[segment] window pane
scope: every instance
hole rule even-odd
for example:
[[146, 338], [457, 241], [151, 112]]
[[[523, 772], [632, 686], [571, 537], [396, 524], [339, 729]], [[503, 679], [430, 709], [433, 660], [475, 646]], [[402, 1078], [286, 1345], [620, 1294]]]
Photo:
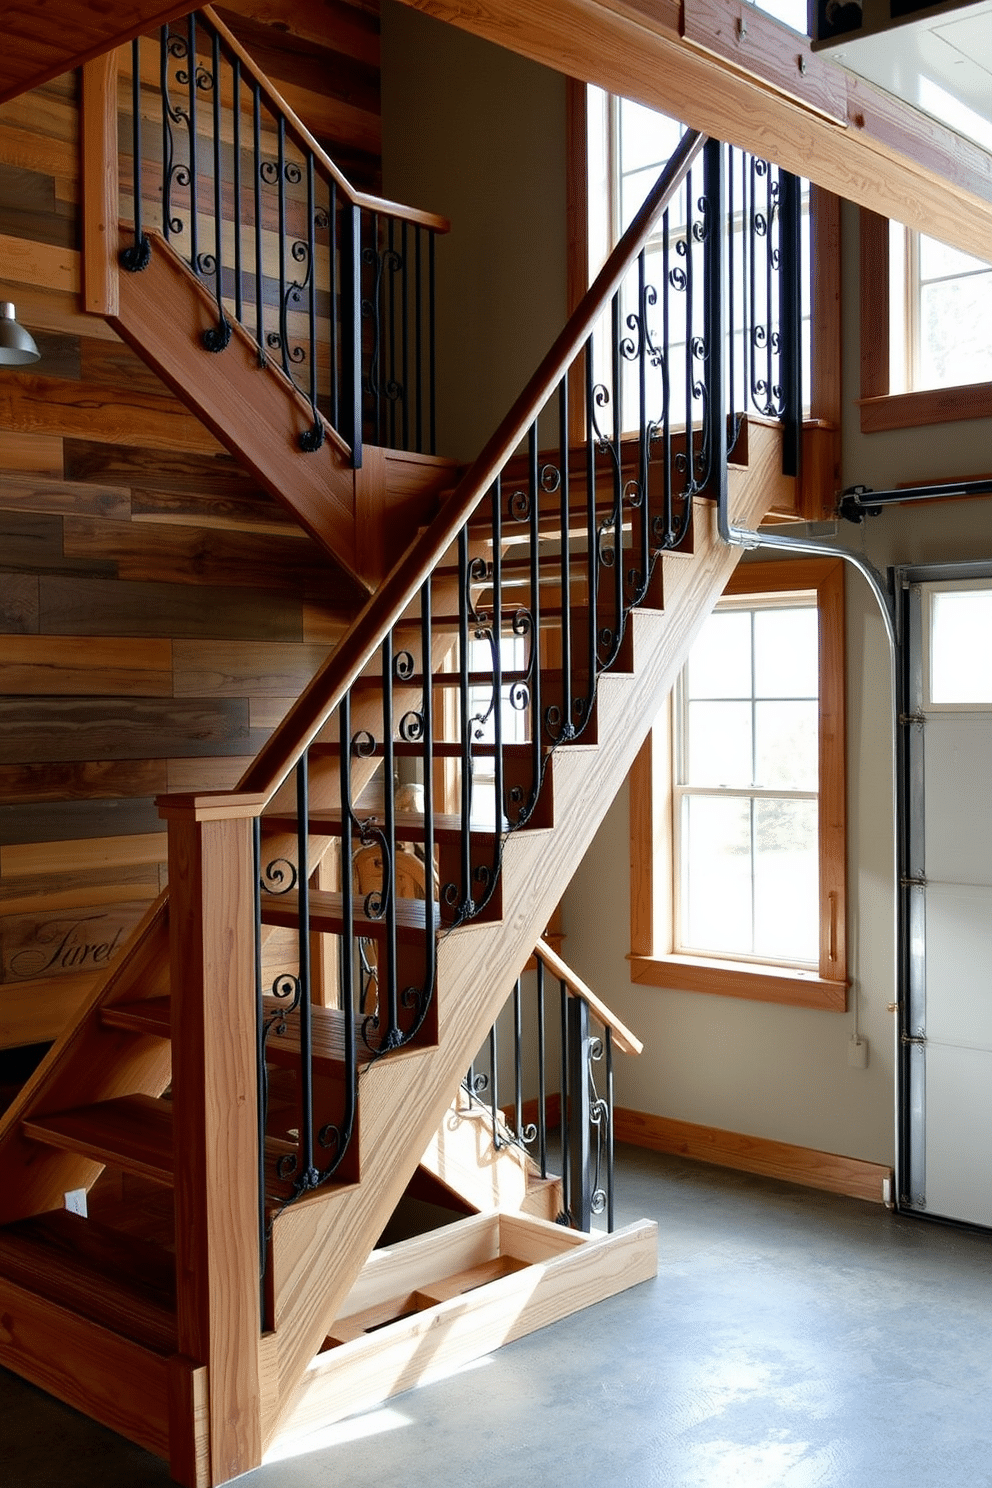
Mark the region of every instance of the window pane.
[[803, 608], [773, 609], [756, 611], [754, 620], [755, 680], [756, 695], [760, 697], [816, 698], [818, 693], [818, 617], [815, 605]]
[[754, 928], [754, 954], [771, 959], [817, 962], [819, 957], [817, 804], [811, 801], [755, 801]]
[[[930, 701], [936, 704], [992, 704], [992, 606], [992, 589], [980, 589], [955, 592], [935, 591], [931, 597], [930, 672]], [[976, 645], [975, 637], [986, 637], [986, 645]]]
[[818, 779], [818, 704], [814, 701], [758, 701], [755, 706], [755, 785], [767, 789], [804, 790], [816, 791]]
[[925, 235], [921, 234], [919, 239], [920, 273], [921, 279], [927, 280], [942, 276], [957, 275], [988, 267], [982, 261]]
[[924, 387], [953, 386], [992, 379], [992, 273], [937, 282], [920, 289], [920, 385]]
[[621, 156], [623, 172], [627, 172], [651, 165], [659, 167], [667, 161], [675, 150], [682, 132], [682, 126], [674, 120], [633, 101], [620, 99]]
[[750, 952], [752, 939], [750, 820], [750, 800], [688, 796], [683, 802], [683, 900], [682, 933], [684, 948], [714, 952]]
[[707, 618], [691, 651], [688, 666], [688, 696], [693, 699], [704, 698], [738, 698], [751, 696], [751, 616], [745, 611], [714, 612]]
[[751, 708], [749, 702], [723, 702], [695, 701], [688, 704], [688, 742], [685, 783], [697, 786], [726, 786], [750, 787], [753, 783]]

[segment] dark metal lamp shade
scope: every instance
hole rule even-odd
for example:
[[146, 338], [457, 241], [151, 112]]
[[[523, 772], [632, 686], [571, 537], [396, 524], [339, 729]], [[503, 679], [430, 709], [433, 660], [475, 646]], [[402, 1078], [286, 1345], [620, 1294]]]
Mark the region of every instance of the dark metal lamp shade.
[[17, 323], [15, 316], [15, 306], [10, 302], [0, 302], [0, 367], [20, 366], [33, 363], [41, 357], [36, 344], [31, 334]]

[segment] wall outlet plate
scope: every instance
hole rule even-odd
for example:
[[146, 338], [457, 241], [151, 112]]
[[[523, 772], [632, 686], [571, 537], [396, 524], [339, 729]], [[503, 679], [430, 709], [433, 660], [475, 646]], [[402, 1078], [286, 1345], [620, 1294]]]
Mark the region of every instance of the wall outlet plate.
[[867, 1068], [869, 1061], [869, 1049], [868, 1040], [862, 1036], [852, 1034], [848, 1043], [848, 1066], [855, 1068]]

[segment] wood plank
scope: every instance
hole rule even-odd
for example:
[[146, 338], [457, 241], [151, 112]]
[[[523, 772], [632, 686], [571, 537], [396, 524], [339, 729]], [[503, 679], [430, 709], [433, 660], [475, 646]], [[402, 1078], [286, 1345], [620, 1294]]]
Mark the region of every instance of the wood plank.
[[[256, 488], [251, 479], [229, 454], [224, 452], [208, 455], [197, 454], [178, 448], [160, 453], [126, 444], [114, 445], [82, 439], [66, 438], [64, 453], [64, 474], [68, 479], [134, 488], [176, 492], [186, 491], [214, 498], [225, 496], [240, 498], [251, 495]], [[59, 473], [63, 470], [60, 458]]]
[[888, 396], [890, 384], [889, 351], [889, 223], [885, 217], [862, 206], [860, 213], [860, 393], [862, 400]]
[[[992, 207], [992, 163], [988, 154], [945, 127], [861, 79], [846, 74], [845, 129], [776, 89], [773, 72], [783, 54], [798, 46], [797, 36], [768, 18], [748, 10], [748, 25], [770, 29], [775, 38], [752, 73], [694, 48], [680, 36], [681, 6], [652, 0], [531, 0], [525, 15], [513, 0], [402, 0], [409, 5], [562, 72], [678, 118], [697, 129], [766, 157], [840, 195], [980, 257], [987, 253]], [[809, 85], [833, 67], [814, 55], [801, 82]], [[740, 12], [739, 0], [721, 0], [731, 31]]]
[[[174, 667], [174, 689], [176, 697], [243, 697], [249, 693], [252, 699], [297, 697], [327, 658], [327, 647], [322, 645], [303, 645], [275, 642], [178, 641], [173, 645]], [[3, 648], [0, 641], [0, 663], [2, 667]]]
[[98, 904], [117, 904], [122, 898], [152, 900], [158, 895], [158, 873], [156, 864], [119, 865], [63, 872], [59, 861], [49, 862], [49, 872], [35, 875], [7, 876], [0, 880], [0, 911], [4, 914], [23, 913], [40, 909], [53, 910]]
[[580, 1244], [548, 1259], [510, 1272], [497, 1280], [322, 1354], [312, 1365], [294, 1399], [278, 1439], [282, 1448], [291, 1440], [301, 1445], [307, 1432], [356, 1411], [368, 1409], [399, 1392], [441, 1378], [494, 1349], [654, 1276], [657, 1272], [657, 1226], [643, 1220], [609, 1236], [579, 1237]]
[[73, 249], [41, 243], [0, 232], [0, 260], [6, 280], [18, 285], [24, 284], [41, 289], [49, 288], [64, 294], [79, 295], [81, 283], [80, 254]]
[[[232, 790], [251, 761], [251, 756], [234, 756], [216, 759], [171, 759], [167, 762], [168, 792], [192, 793], [196, 794], [208, 791]], [[255, 721], [250, 719], [252, 729], [256, 728]], [[264, 733], [264, 727], [259, 730]]]
[[[162, 832], [146, 834], [59, 842], [58, 851], [58, 871], [69, 873], [99, 869], [119, 864], [126, 866], [157, 864], [165, 860], [167, 836]], [[52, 848], [47, 844], [29, 844], [0, 846], [0, 869], [4, 877], [13, 876], [17, 877], [44, 873], [52, 864]]]
[[[16, 302], [20, 321], [34, 331], [39, 330], [90, 338], [106, 343], [116, 343], [119, 339], [111, 327], [104, 322], [85, 315], [81, 307], [81, 297], [77, 292], [59, 291], [53, 288], [32, 286], [16, 282], [8, 277], [0, 277], [0, 297]], [[4, 265], [0, 261], [0, 276], [4, 275]]]
[[0, 509], [9, 511], [100, 516], [120, 520], [128, 520], [131, 515], [131, 500], [123, 488], [68, 481], [55, 481], [42, 478], [27, 478], [21, 474], [5, 474], [0, 474]]
[[88, 333], [80, 339], [80, 375], [84, 381], [122, 388], [129, 390], [135, 389], [160, 396], [169, 396], [169, 391], [152, 370], [127, 346], [111, 333], [112, 339], [99, 339]]
[[986, 419], [992, 417], [992, 381], [951, 388], [931, 389], [859, 400], [861, 430], [866, 433], [963, 420]]
[[142, 1447], [163, 1457], [168, 1454], [168, 1427], [166, 1385], [166, 1362], [162, 1357], [7, 1280], [0, 1278], [0, 1312], [4, 1320], [0, 1335], [0, 1364]]
[[39, 579], [37, 575], [4, 573], [0, 588], [0, 634], [33, 634], [39, 630]]
[[153, 800], [147, 796], [116, 799], [103, 797], [94, 800], [80, 799], [34, 803], [17, 802], [0, 806], [0, 844], [21, 843], [56, 843], [68, 838], [79, 839], [152, 833], [160, 827]]
[[99, 556], [114, 563], [122, 580], [220, 586], [236, 583], [317, 595], [334, 582], [338, 574], [331, 560], [313, 542], [267, 534], [210, 528], [182, 527], [167, 524], [119, 522], [82, 516], [63, 518], [63, 547], [67, 557], [96, 560]]
[[120, 953], [129, 935], [142, 918], [149, 901], [145, 900], [57, 910], [45, 908], [30, 913], [0, 916], [0, 982], [9, 987], [92, 971], [104, 972]]
[[13, 433], [6, 430], [0, 430], [0, 467], [6, 471], [13, 471], [58, 478], [62, 476], [64, 447], [61, 435], [33, 436]]
[[32, 434], [54, 434], [116, 444], [132, 444], [148, 450], [182, 448], [195, 453], [210, 454], [218, 450], [218, 442], [201, 423], [171, 396], [90, 384], [85, 386], [63, 379], [29, 373], [9, 373], [0, 384], [0, 417], [9, 431]]
[[64, 1112], [29, 1117], [23, 1123], [24, 1134], [32, 1140], [86, 1156], [96, 1162], [113, 1166], [166, 1185], [172, 1184], [174, 1167], [173, 1144], [173, 1114], [170, 1102], [137, 1093]]
[[245, 699], [98, 698], [65, 696], [57, 699], [0, 698], [0, 764], [17, 763], [24, 759], [40, 762], [129, 759], [148, 759], [160, 753], [172, 756], [243, 754], [253, 746]]
[[113, 696], [133, 694], [166, 697], [172, 694], [172, 644], [165, 639], [40, 636], [0, 636], [0, 692], [24, 695], [68, 695]]
[[139, 522], [146, 521], [188, 526], [227, 528], [306, 540], [307, 536], [287, 511], [261, 490], [242, 499], [227, 497], [210, 498], [199, 492], [195, 494], [136, 490], [131, 499], [131, 520]]
[[245, 587], [177, 584], [162, 582], [110, 582], [65, 576], [41, 578], [38, 592], [39, 628], [45, 634], [65, 634], [91, 636], [159, 636], [181, 638], [220, 638], [299, 641], [302, 629], [300, 602], [283, 592], [266, 587], [253, 588], [248, 602]]
[[619, 1107], [615, 1111], [615, 1140], [656, 1150], [874, 1202], [883, 1203], [882, 1182], [892, 1176], [891, 1166]]
[[232, 0], [228, 7], [219, 8], [219, 14], [240, 37], [239, 18], [244, 17], [307, 41], [327, 47], [372, 67], [378, 67], [380, 60], [379, 27], [378, 15], [344, 0]]
[[72, 199], [78, 182], [78, 162], [75, 151], [65, 147], [73, 141], [57, 139], [7, 122], [5, 112], [0, 109], [0, 159], [5, 165], [19, 167], [51, 177], [57, 193], [65, 199]]
[[164, 760], [136, 760], [127, 762], [111, 761], [75, 761], [71, 762], [16, 764], [0, 766], [0, 804], [26, 804], [45, 801], [120, 799], [131, 797], [151, 797], [166, 789], [167, 765]]
[[76, 1017], [100, 980], [100, 974], [90, 974], [33, 981], [29, 997], [20, 996], [11, 988], [0, 995], [0, 1049], [20, 1047], [56, 1040]]

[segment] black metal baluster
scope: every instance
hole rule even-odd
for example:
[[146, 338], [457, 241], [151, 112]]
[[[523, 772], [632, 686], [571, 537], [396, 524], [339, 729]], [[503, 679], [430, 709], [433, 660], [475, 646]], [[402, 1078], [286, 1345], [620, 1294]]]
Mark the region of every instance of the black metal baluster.
[[489, 1035], [490, 1077], [490, 1109], [494, 1150], [500, 1150], [503, 1145], [500, 1135], [501, 1115], [498, 1103], [498, 1053], [497, 1026], [494, 1022]]
[[422, 334], [422, 258], [421, 249], [423, 229], [417, 224], [415, 230], [415, 340], [414, 357], [416, 369], [415, 385], [416, 401], [417, 452], [423, 453], [423, 379], [424, 381]]
[[585, 345], [585, 414], [586, 470], [586, 558], [588, 678], [587, 693], [581, 727], [586, 727], [592, 712], [596, 691], [598, 646], [598, 622], [599, 538], [596, 507], [596, 439], [595, 408], [596, 390], [594, 378], [594, 341], [591, 334]]
[[[340, 815], [341, 819], [340, 854], [340, 872], [342, 927], [340, 942], [340, 1002], [343, 1024], [345, 1059], [345, 1111], [338, 1138], [336, 1160], [339, 1164], [353, 1135], [357, 1101], [357, 1070], [355, 1028], [354, 891], [350, 846], [352, 822], [351, 743], [351, 691], [344, 694], [338, 710]], [[359, 989], [358, 1016], [362, 1017], [364, 1010]]]
[[572, 1200], [571, 1115], [570, 1073], [572, 1064], [569, 1051], [570, 1033], [568, 1007], [569, 998], [565, 981], [559, 981], [560, 1001], [560, 1121], [562, 1189], [564, 1218], [566, 1223], [573, 1224]]
[[790, 173], [780, 170], [779, 266], [780, 288], [780, 381], [782, 389], [782, 415], [784, 427], [782, 465], [783, 475], [797, 477], [800, 471], [802, 440], [802, 303], [801, 191], [799, 179]]
[[261, 100], [260, 85], [254, 81], [252, 85], [253, 109], [253, 163], [255, 275], [256, 313], [256, 339], [260, 366], [264, 366], [266, 361], [263, 305], [264, 297], [263, 283], [264, 279], [262, 236], [262, 214], [261, 195], [262, 173], [261, 138]]
[[736, 311], [737, 235], [735, 223], [735, 179], [734, 160], [737, 152], [731, 147], [727, 147], [726, 160], [727, 204], [726, 227], [719, 230], [726, 232], [727, 242], [726, 254], [727, 270], [727, 331], [728, 339], [727, 360], [728, 382], [728, 412], [730, 428], [734, 431], [734, 439], [738, 428], [737, 415], [737, 382], [735, 320]]
[[[261, 817], [256, 815], [252, 824], [254, 951], [256, 1021], [256, 1063], [258, 1130], [258, 1209], [260, 1277], [263, 1282], [267, 1260], [267, 1234], [265, 1144], [268, 1108], [268, 1088], [265, 1055], [265, 1020], [262, 977], [261, 862]], [[266, 1325], [266, 1290], [263, 1283], [261, 1291], [261, 1314], [264, 1329]]]
[[422, 682], [421, 717], [420, 725], [423, 745], [422, 760], [424, 816], [425, 911], [426, 927], [424, 988], [425, 992], [424, 1013], [433, 994], [436, 971], [436, 943], [434, 885], [434, 779], [433, 762], [434, 740], [432, 635], [432, 579], [428, 577], [421, 589], [421, 660]]
[[309, 393], [313, 422], [310, 429], [302, 432], [299, 437], [300, 448], [305, 452], [312, 453], [319, 449], [324, 441], [324, 428], [318, 405], [316, 250], [317, 205], [316, 201], [315, 162], [312, 151], [306, 150], [307, 232], [306, 250], [307, 254]]
[[536, 420], [530, 427], [528, 438], [529, 476], [529, 518], [530, 654], [528, 661], [530, 680], [531, 781], [530, 796], [523, 820], [530, 816], [536, 803], [541, 783], [541, 766], [543, 743], [543, 721], [540, 640], [541, 635], [540, 550], [541, 483], [539, 473], [539, 439], [538, 424]]
[[380, 1047], [397, 1047], [402, 1041], [399, 1017], [398, 950], [396, 906], [396, 843], [394, 786], [395, 764], [393, 729], [394, 638], [391, 629], [382, 642], [382, 706], [384, 795], [382, 853], [382, 889], [385, 913], [385, 928], [384, 957], [387, 969], [386, 1002], [386, 1025]]
[[435, 250], [436, 236], [432, 229], [428, 238], [428, 263], [429, 283], [428, 287], [429, 317], [428, 333], [429, 337], [429, 454], [436, 454], [436, 287]]
[[297, 884], [299, 921], [298, 926], [300, 1054], [300, 1102], [301, 1106], [300, 1139], [301, 1164], [296, 1177], [296, 1187], [304, 1189], [315, 1187], [317, 1179], [314, 1160], [313, 1087], [310, 955], [310, 916], [308, 852], [309, 794], [308, 757], [305, 752], [296, 766], [298, 880]]
[[279, 305], [279, 341], [283, 369], [287, 376], [292, 377], [289, 350], [286, 261], [286, 200], [285, 117], [280, 113], [277, 117], [277, 179], [278, 231], [278, 255], [279, 277], [278, 289]]
[[515, 1140], [521, 1143], [524, 1139], [523, 1104], [523, 1032], [521, 979], [518, 977], [514, 986], [513, 995], [514, 1083]]
[[622, 317], [621, 290], [613, 296], [611, 307], [611, 336], [613, 399], [614, 403], [611, 458], [613, 469], [613, 511], [614, 533], [613, 564], [613, 597], [615, 628], [607, 664], [613, 665], [624, 629], [624, 604], [623, 581], [624, 568], [623, 535], [622, 420], [622, 392], [623, 372], [621, 347], [622, 337]]
[[540, 1173], [543, 1180], [547, 1178], [547, 1126], [546, 1063], [545, 1000], [545, 970], [544, 963], [539, 956], [536, 962], [536, 979], [537, 983], [536, 998], [538, 1073], [538, 1128]]
[[352, 201], [342, 206], [342, 236], [341, 259], [342, 291], [342, 346], [343, 364], [342, 387], [342, 433], [351, 446], [353, 467], [357, 469], [362, 465], [363, 428], [362, 423], [362, 370], [361, 209]]
[[614, 1179], [615, 1171], [614, 1148], [614, 1094], [612, 1029], [607, 1025], [604, 1035], [606, 1068], [606, 1119], [607, 1123], [606, 1138], [607, 1196], [607, 1226], [610, 1233], [614, 1231]]
[[339, 227], [336, 184], [332, 178], [329, 188], [329, 219], [330, 291], [330, 403], [332, 427], [338, 432], [341, 428], [339, 404], [339, 339], [338, 240]]
[[638, 373], [639, 427], [638, 431], [639, 473], [638, 539], [640, 550], [640, 569], [634, 568], [635, 576], [630, 597], [631, 604], [638, 604], [645, 594], [651, 567], [649, 488], [650, 433], [648, 425], [647, 392], [648, 342], [648, 297], [645, 270], [645, 249], [638, 256], [637, 266], [638, 284]]
[[401, 247], [403, 263], [401, 291], [401, 305], [402, 327], [401, 341], [403, 398], [402, 417], [402, 448], [407, 451], [410, 447], [409, 410], [410, 375], [409, 356], [409, 288], [408, 223], [404, 218], [401, 231]]
[[569, 411], [569, 378], [566, 370], [559, 385], [559, 442], [561, 481], [561, 503], [560, 606], [561, 612], [560, 627], [562, 682], [561, 716], [558, 737], [560, 741], [574, 736], [572, 658], [571, 600], [571, 533], [569, 435], [568, 421]]
[[458, 537], [458, 580], [459, 594], [458, 629], [459, 682], [458, 687], [460, 752], [461, 758], [459, 835], [460, 885], [455, 886], [452, 898], [457, 923], [472, 916], [475, 907], [472, 900], [471, 832], [470, 826], [473, 809], [473, 720], [471, 711], [469, 649], [469, 621], [471, 572], [468, 556], [468, 526], [463, 524]]
[[140, 39], [135, 38], [132, 42], [132, 173], [134, 204], [134, 243], [121, 252], [120, 259], [123, 267], [130, 272], [139, 272], [148, 266], [151, 254], [150, 242], [144, 231], [142, 193], [143, 155], [141, 112]]
[[[223, 167], [221, 147], [221, 80], [220, 76], [221, 58], [219, 34], [214, 31], [211, 36], [212, 81], [213, 102], [212, 129], [214, 197], [214, 242], [215, 250], [213, 264], [218, 315], [217, 325], [206, 329], [202, 334], [202, 343], [209, 352], [218, 353], [228, 346], [231, 335], [231, 326], [224, 309], [223, 298], [223, 246], [222, 237], [223, 215]], [[203, 262], [204, 273], [210, 271], [210, 256], [206, 255]], [[235, 237], [239, 229], [235, 218]]]
[[232, 64], [233, 94], [233, 142], [234, 250], [235, 314], [239, 325], [244, 323], [243, 302], [242, 195], [241, 122], [241, 60], [235, 55]]
[[[670, 400], [671, 312], [670, 298], [672, 287], [670, 278], [671, 268], [670, 262], [671, 246], [669, 209], [665, 209], [662, 221], [662, 339], [664, 494], [664, 545], [669, 548], [676, 546], [673, 495], [673, 449]], [[686, 504], [691, 511], [691, 502]]]
[[390, 218], [388, 222], [388, 261], [390, 265], [388, 302], [388, 341], [389, 355], [386, 382], [388, 400], [389, 428], [389, 446], [396, 449], [396, 430], [397, 416], [395, 392], [396, 388], [396, 290], [395, 267], [396, 258], [395, 241], [395, 218]]
[[588, 1006], [581, 997], [567, 998], [570, 1117], [570, 1214], [572, 1226], [587, 1233], [591, 1228], [592, 1212], [592, 1193], [590, 1163], [590, 1126], [589, 1073], [590, 1043]]
[[198, 200], [199, 192], [198, 169], [197, 111], [196, 103], [197, 85], [196, 34], [196, 17], [192, 12], [188, 18], [188, 68], [187, 72], [189, 145], [190, 207], [190, 263], [195, 273], [200, 274], [200, 264], [198, 246]]
[[160, 30], [160, 84], [162, 140], [162, 190], [163, 196], [162, 229], [164, 240], [169, 243], [173, 232], [172, 203], [171, 193], [174, 176], [174, 138], [172, 128], [173, 122], [169, 83], [169, 59], [171, 55], [171, 36], [169, 24], [165, 24]]
[[504, 798], [503, 707], [502, 690], [503, 684], [502, 649], [501, 645], [503, 620], [502, 571], [502, 479], [498, 475], [488, 497], [491, 504], [492, 628], [494, 647], [492, 653], [493, 681], [494, 785], [493, 792], [495, 837], [493, 850], [492, 881], [494, 885], [499, 871], [499, 837], [509, 816], [508, 805]]
[[726, 411], [725, 349], [726, 343], [725, 307], [726, 235], [720, 228], [725, 219], [724, 159], [722, 143], [709, 140], [704, 148], [704, 181], [710, 230], [705, 241], [704, 277], [705, 313], [705, 333], [707, 358], [708, 452], [709, 470], [716, 479], [720, 501], [725, 503], [727, 490], [726, 470], [728, 445]]

